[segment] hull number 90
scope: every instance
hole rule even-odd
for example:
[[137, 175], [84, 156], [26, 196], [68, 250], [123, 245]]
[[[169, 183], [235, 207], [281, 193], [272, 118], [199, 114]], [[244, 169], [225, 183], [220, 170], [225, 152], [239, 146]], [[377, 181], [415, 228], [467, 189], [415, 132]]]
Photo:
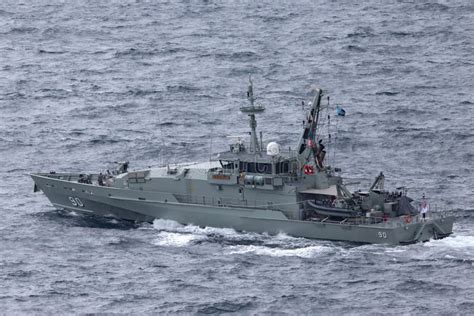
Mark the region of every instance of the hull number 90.
[[84, 207], [84, 205], [82, 201], [77, 197], [69, 197], [68, 196], [69, 200], [74, 207]]
[[385, 232], [380, 232], [379, 230], [378, 235], [378, 237], [381, 238], [386, 239], [387, 237], [387, 233]]

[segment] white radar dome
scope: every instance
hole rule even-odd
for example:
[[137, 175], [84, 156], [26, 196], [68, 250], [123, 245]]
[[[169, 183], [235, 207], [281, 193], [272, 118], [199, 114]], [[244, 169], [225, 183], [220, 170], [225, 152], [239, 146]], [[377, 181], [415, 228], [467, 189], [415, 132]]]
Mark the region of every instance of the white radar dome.
[[267, 146], [267, 155], [274, 156], [278, 155], [280, 152], [280, 145], [278, 143], [274, 142], [269, 142]]

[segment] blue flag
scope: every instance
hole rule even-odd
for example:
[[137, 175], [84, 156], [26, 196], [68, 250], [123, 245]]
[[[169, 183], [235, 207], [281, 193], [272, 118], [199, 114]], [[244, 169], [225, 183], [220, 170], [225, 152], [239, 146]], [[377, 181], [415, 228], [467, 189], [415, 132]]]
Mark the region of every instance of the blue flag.
[[338, 106], [336, 106], [336, 114], [339, 116], [345, 116], [346, 112], [342, 107]]

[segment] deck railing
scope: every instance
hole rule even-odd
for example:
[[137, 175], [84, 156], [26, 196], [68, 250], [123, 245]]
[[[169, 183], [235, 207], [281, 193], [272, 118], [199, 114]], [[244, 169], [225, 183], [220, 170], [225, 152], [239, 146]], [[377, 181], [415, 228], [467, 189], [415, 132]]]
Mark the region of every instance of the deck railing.
[[[420, 213], [416, 215], [406, 215], [393, 218], [373, 217], [359, 217], [355, 218], [351, 221], [347, 221], [347, 223], [361, 225], [371, 225], [378, 224], [382, 226], [391, 227], [398, 227], [405, 226], [411, 223], [419, 223], [425, 221]], [[427, 213], [426, 212], [425, 220], [432, 220], [445, 218], [449, 216], [455, 216], [454, 212], [450, 211], [432, 211]]]
[[237, 199], [220, 197], [199, 195], [174, 194], [177, 200], [181, 203], [204, 205], [212, 206], [229, 207], [257, 208], [260, 209], [275, 209], [276, 205], [272, 203], [267, 201], [255, 200]]

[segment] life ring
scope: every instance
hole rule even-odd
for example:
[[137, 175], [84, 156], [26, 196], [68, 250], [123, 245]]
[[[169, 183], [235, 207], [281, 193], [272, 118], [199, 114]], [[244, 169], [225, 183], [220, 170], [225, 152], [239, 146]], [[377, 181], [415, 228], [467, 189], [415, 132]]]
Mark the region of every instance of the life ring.
[[412, 217], [410, 215], [406, 215], [404, 218], [405, 223], [408, 224], [412, 222]]
[[314, 167], [310, 165], [305, 165], [304, 168], [304, 174], [310, 175], [314, 174]]

